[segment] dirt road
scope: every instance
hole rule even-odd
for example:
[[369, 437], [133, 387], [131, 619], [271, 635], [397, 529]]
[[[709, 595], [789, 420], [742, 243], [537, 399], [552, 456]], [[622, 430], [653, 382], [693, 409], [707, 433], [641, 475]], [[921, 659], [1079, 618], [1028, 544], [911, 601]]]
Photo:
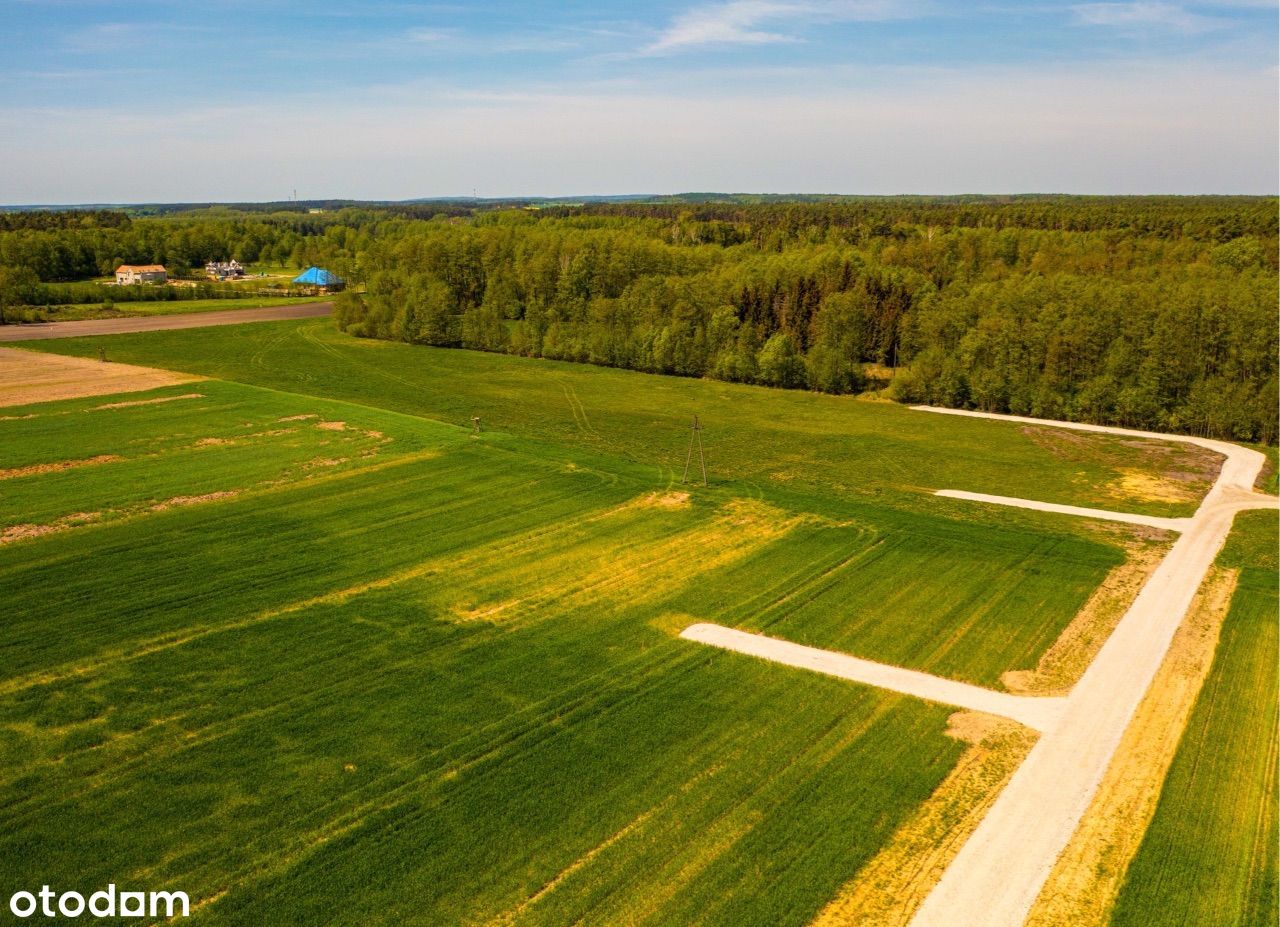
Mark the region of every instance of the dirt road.
[[701, 623], [690, 626], [680, 633], [681, 638], [784, 664], [915, 696], [930, 701], [1010, 718], [1040, 732], [1050, 729], [1058, 724], [1066, 699], [1057, 697], [1020, 696], [988, 689], [928, 674], [714, 624]]
[[1173, 531], [1184, 531], [1192, 523], [1190, 518], [1169, 518], [1034, 501], [989, 494], [955, 490], [941, 490], [934, 492], [937, 496], [1051, 512], [1101, 520], [1135, 524]]
[[267, 321], [310, 318], [329, 314], [333, 308], [331, 302], [167, 315], [42, 323], [0, 325], [0, 342], [16, 342], [60, 338], [183, 329]]
[[1039, 740], [916, 912], [910, 927], [1021, 927], [1058, 858], [1081, 821], [1202, 582], [1227, 538], [1237, 511], [1280, 507], [1279, 499], [1252, 490], [1265, 459], [1261, 453], [1240, 446], [1212, 440], [1008, 416], [916, 407], [921, 410], [1168, 441], [1193, 443], [1224, 455], [1219, 477], [1192, 518], [1161, 518], [944, 489], [936, 495], [979, 503], [1013, 506], [1071, 516], [1134, 523], [1182, 533], [1068, 696], [1055, 698], [1017, 696], [716, 625], [694, 624], [680, 634], [690, 640], [935, 701], [1012, 718], [1042, 733]]
[[1261, 453], [1224, 442], [1026, 418], [925, 409], [931, 411], [1024, 422], [1044, 426], [1198, 444], [1226, 456], [1219, 477], [1159, 567], [1155, 571], [1067, 699], [1060, 723], [1043, 735], [914, 916], [911, 927], [1021, 927], [1052, 868], [1084, 814], [1199, 587], [1225, 541], [1237, 511], [1277, 507], [1277, 498], [1254, 492], [1253, 485], [1265, 461]]

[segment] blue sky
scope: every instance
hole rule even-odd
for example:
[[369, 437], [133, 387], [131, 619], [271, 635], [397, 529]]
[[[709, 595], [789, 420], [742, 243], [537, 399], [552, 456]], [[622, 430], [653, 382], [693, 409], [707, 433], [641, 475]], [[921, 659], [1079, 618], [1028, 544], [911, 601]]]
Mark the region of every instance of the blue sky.
[[959, 2], [955, 0], [733, 0], [650, 3], [536, 3], [291, 2], [113, 3], [92, 0], [0, 0], [7, 28], [0, 33], [0, 202], [152, 201], [308, 197], [402, 198], [437, 195], [546, 195], [699, 190], [868, 193], [1043, 192], [1276, 192], [1277, 183], [1277, 14], [1274, 2]]

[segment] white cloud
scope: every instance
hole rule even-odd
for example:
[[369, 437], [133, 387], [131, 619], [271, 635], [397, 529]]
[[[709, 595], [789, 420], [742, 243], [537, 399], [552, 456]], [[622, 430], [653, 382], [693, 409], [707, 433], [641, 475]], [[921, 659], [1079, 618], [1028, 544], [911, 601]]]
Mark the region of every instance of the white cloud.
[[1224, 24], [1218, 20], [1192, 12], [1178, 5], [1156, 0], [1139, 0], [1139, 2], [1093, 3], [1077, 4], [1071, 8], [1078, 25], [1129, 28], [1157, 27], [1188, 33], [1200, 32], [1216, 28]]
[[850, 21], [863, 20], [869, 21], [896, 18], [905, 14], [905, 5], [894, 0], [729, 0], [722, 3], [697, 7], [678, 15], [656, 40], [640, 51], [647, 55], [666, 54], [702, 46], [722, 44], [760, 44], [795, 41], [797, 37], [789, 29], [816, 22]]

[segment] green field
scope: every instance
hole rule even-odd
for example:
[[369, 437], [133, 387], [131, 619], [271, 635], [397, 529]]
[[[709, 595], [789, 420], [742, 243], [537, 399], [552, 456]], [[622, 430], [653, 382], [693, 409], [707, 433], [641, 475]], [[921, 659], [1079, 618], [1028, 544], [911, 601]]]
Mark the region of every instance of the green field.
[[[489, 427], [522, 436], [590, 449], [652, 466], [656, 474], [679, 474], [685, 463], [690, 415], [701, 414], [712, 476], [747, 491], [817, 492], [823, 500], [860, 499], [898, 506], [919, 505], [921, 491], [948, 488], [990, 492], [995, 485], [1006, 495], [1164, 515], [1188, 515], [1213, 478], [1198, 451], [1168, 444], [1168, 454], [1106, 438], [1081, 439], [1015, 425], [918, 413], [893, 403], [635, 373], [583, 365], [357, 339], [338, 333], [328, 318], [94, 339], [63, 339], [31, 345], [36, 349], [96, 358], [99, 344], [109, 344], [112, 360], [174, 369], [301, 393], [329, 397], [465, 425], [478, 414]], [[1161, 501], [1126, 489], [1125, 472], [1154, 475], [1174, 471], [1186, 478], [1175, 486], [1189, 501]], [[962, 517], [986, 517], [982, 507], [928, 498], [928, 511], [949, 510]], [[1039, 516], [1005, 513], [997, 517], [1042, 525]]]
[[[324, 320], [42, 342], [36, 348], [140, 363], [225, 377], [142, 393], [6, 409], [0, 417], [0, 532], [0, 599], [13, 604], [0, 627], [0, 889], [116, 883], [188, 891], [204, 923], [803, 925], [848, 882], [955, 767], [968, 745], [945, 734], [950, 709], [692, 644], [674, 635], [694, 620], [739, 626], [994, 687], [1007, 669], [1031, 669], [1124, 552], [1132, 536], [1045, 513], [993, 510], [928, 495], [944, 486], [1172, 513], [1192, 504], [1126, 496], [1126, 479], [1176, 466], [1194, 475], [1198, 460], [1162, 457], [1112, 441], [1061, 442], [1016, 426], [928, 415], [889, 404], [346, 338]], [[712, 486], [679, 486], [692, 411], [705, 418]]]
[[322, 301], [329, 297], [296, 297], [261, 297], [139, 301], [116, 302], [110, 305], [93, 303], [39, 307], [40, 321], [58, 321], [168, 315], [235, 309], [257, 308]]
[[[815, 510], [812, 496], [721, 485], [680, 498], [661, 469], [577, 448], [492, 432], [484, 434], [383, 410], [213, 381], [117, 398], [122, 401], [189, 396], [160, 403], [77, 400], [9, 410], [0, 425], [4, 524], [60, 528], [0, 547], [0, 596], [14, 604], [0, 632], [3, 772], [0, 884], [144, 882], [190, 891], [208, 923], [457, 922], [716, 924], [805, 924], [950, 771], [965, 745], [944, 735], [949, 710], [678, 641], [686, 615], [845, 642], [822, 604], [866, 615], [856, 650], [986, 682], [1035, 658], [1119, 555], [1114, 547], [1078, 536], [968, 523], [855, 499]], [[1042, 606], [1018, 623], [994, 617], [1029, 594]], [[896, 581], [904, 590], [898, 612], [874, 594]], [[919, 554], [932, 564], [903, 585], [903, 562]], [[30, 467], [92, 457], [103, 462], [43, 473]], [[924, 634], [917, 609], [930, 600], [945, 603]]]
[[1154, 819], [1128, 872], [1112, 921], [1114, 927], [1158, 927], [1208, 925], [1227, 927], [1272, 927], [1280, 914], [1277, 877], [1278, 812], [1277, 807], [1277, 667], [1279, 598], [1276, 583], [1278, 535], [1275, 513], [1255, 512], [1242, 514], [1219, 564], [1241, 570], [1239, 583], [1224, 624], [1213, 667], [1201, 691], [1165, 783]]

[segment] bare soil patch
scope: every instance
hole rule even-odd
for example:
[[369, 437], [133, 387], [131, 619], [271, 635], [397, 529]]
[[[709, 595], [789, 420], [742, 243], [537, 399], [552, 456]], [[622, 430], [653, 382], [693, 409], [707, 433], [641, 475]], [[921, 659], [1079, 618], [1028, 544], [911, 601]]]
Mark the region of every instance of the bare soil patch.
[[15, 406], [64, 399], [149, 390], [160, 387], [197, 381], [201, 377], [150, 368], [8, 348], [0, 348], [0, 406]]
[[37, 537], [90, 523], [99, 520], [103, 514], [96, 512], [81, 512], [67, 515], [60, 518], [55, 522], [47, 524], [23, 524], [10, 526], [0, 531], [0, 545], [16, 541]]
[[70, 460], [31, 465], [23, 467], [4, 469], [0, 469], [0, 480], [45, 474], [83, 467], [99, 465], [118, 461], [124, 459], [117, 455], [99, 455], [91, 458], [76, 460]]
[[229, 498], [239, 494], [238, 490], [214, 491], [213, 492], [195, 496], [177, 496], [151, 506], [151, 511], [163, 511], [174, 507], [192, 505]]
[[57, 531], [62, 530], [62, 526], [56, 525], [21, 524], [5, 528], [0, 534], [0, 544], [3, 544], [40, 536]]

